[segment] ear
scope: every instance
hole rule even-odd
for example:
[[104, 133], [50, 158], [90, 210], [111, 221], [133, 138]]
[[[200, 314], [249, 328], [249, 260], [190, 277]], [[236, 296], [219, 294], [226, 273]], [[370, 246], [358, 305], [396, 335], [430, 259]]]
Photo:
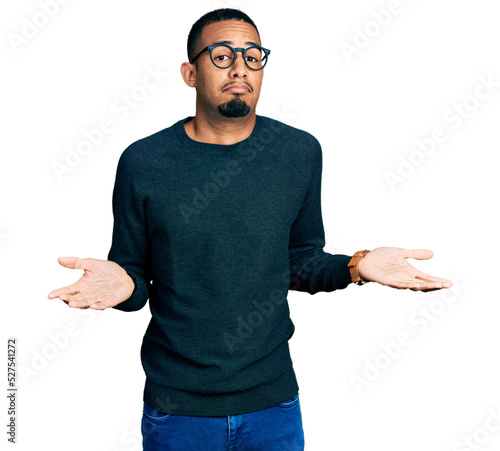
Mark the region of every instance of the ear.
[[188, 63], [182, 63], [180, 70], [181, 72], [182, 77], [185, 83], [190, 87], [196, 87], [196, 67], [194, 64]]

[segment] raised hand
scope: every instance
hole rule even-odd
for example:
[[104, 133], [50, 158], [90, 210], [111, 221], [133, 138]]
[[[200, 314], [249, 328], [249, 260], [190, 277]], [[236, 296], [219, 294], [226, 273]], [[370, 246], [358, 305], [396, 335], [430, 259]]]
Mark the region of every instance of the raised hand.
[[58, 262], [63, 266], [73, 269], [83, 269], [84, 273], [80, 279], [75, 283], [55, 290], [48, 294], [49, 299], [58, 298], [67, 303], [69, 307], [84, 308], [91, 308], [101, 310], [114, 306], [128, 299], [133, 292], [135, 286], [134, 282], [124, 269], [115, 262], [90, 258], [64, 257], [59, 257]]
[[452, 284], [449, 280], [429, 275], [420, 271], [407, 262], [407, 258], [412, 258], [422, 260], [431, 258], [433, 254], [432, 250], [422, 249], [407, 249], [391, 247], [381, 247], [375, 249], [368, 253], [360, 260], [358, 268], [360, 277], [368, 281], [372, 281], [395, 288], [403, 289], [407, 288], [416, 291], [431, 291], [443, 288], [449, 288]]

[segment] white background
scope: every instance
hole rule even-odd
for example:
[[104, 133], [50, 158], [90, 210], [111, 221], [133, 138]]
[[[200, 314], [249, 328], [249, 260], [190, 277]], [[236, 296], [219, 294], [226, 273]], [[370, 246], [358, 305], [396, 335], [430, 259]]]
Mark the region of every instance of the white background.
[[[45, 20], [41, 1], [8, 2], [0, 15], [2, 64], [1, 76], [2, 136], [0, 244], [2, 359], [6, 368], [7, 336], [18, 338], [18, 450], [141, 450], [140, 425], [144, 376], [138, 351], [151, 314], [148, 306], [134, 313], [69, 309], [63, 301], [47, 299], [49, 291], [76, 281], [82, 272], [60, 267], [58, 256], [105, 258], [110, 247], [112, 226], [111, 196], [118, 157], [129, 144], [194, 113], [195, 92], [184, 84], [180, 75], [189, 27], [204, 13], [221, 6], [241, 8], [257, 23], [264, 47], [272, 49], [257, 113], [275, 118], [316, 135], [323, 147], [323, 214], [328, 252], [352, 255], [357, 250], [382, 246], [432, 249], [435, 257], [427, 261], [409, 260], [420, 270], [452, 280], [454, 289], [426, 293], [398, 290], [374, 284], [314, 295], [290, 291], [289, 302], [296, 331], [289, 343], [300, 389], [306, 449], [351, 451], [381, 449], [387, 451], [496, 450], [500, 444], [500, 394], [498, 276], [498, 177], [500, 82], [498, 9], [496, 1], [402, 0], [390, 19], [378, 13], [396, 5], [388, 1], [298, 1], [192, 0], [188, 2], [95, 0], [69, 1]], [[74, 148], [106, 117], [114, 129], [60, 180], [52, 165], [65, 163], [69, 147]], [[123, 96], [139, 90], [147, 70], [157, 68], [169, 73], [132, 108], [117, 110]], [[427, 155], [418, 151], [416, 140], [430, 139], [436, 127], [447, 137]], [[389, 358], [382, 346], [397, 341], [400, 333], [406, 333], [410, 344]], [[2, 450], [7, 441], [7, 402], [2, 400]], [[370, 362], [385, 367], [366, 380], [364, 373]], [[405, 173], [391, 189], [386, 175]], [[481, 78], [495, 81], [498, 86], [478, 89]], [[368, 381], [358, 392], [352, 381], [353, 375]], [[341, 48], [358, 44], [357, 51], [348, 58]], [[458, 122], [454, 108], [461, 106], [468, 117]], [[385, 26], [376, 25], [375, 16], [386, 18]], [[6, 388], [7, 369], [2, 376]]]

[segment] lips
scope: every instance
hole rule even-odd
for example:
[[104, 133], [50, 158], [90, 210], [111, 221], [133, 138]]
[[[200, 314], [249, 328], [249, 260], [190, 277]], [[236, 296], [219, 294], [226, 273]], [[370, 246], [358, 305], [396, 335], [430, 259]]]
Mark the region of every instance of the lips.
[[250, 88], [246, 85], [235, 84], [231, 85], [222, 91], [227, 92], [242, 93], [246, 93], [250, 92]]

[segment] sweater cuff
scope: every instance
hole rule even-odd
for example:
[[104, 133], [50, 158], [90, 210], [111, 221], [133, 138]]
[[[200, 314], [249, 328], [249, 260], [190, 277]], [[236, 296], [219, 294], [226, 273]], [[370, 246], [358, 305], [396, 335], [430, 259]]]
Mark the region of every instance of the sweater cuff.
[[348, 286], [348, 285], [352, 283], [352, 280], [349, 267], [347, 266], [352, 257], [353, 256], [343, 255], [339, 256], [340, 259], [341, 257], [343, 264], [342, 269], [343, 270], [339, 271], [337, 282], [338, 286], [344, 288]]
[[125, 301], [116, 305], [112, 308], [123, 311], [136, 311], [141, 309], [146, 303], [149, 297], [149, 291], [146, 283], [144, 279], [138, 275], [127, 271], [127, 274], [131, 277], [133, 281], [135, 286], [133, 291], [130, 297]]

